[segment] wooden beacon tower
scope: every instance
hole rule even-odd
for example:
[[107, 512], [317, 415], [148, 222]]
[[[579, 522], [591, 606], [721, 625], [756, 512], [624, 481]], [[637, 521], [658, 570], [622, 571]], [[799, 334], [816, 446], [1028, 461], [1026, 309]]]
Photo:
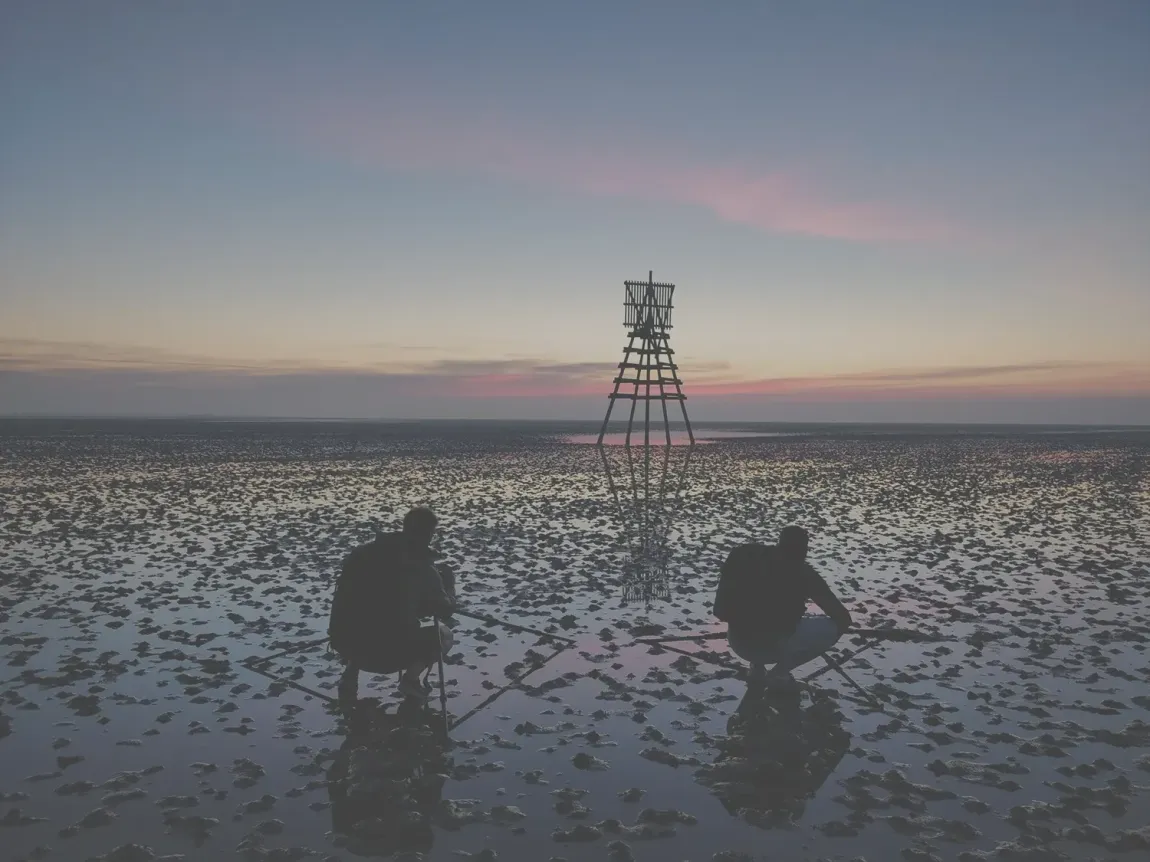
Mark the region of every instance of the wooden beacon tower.
[[651, 401], [659, 401], [662, 414], [661, 429], [665, 435], [666, 445], [671, 446], [671, 426], [667, 402], [678, 402], [691, 445], [695, 442], [686, 407], [686, 398], [669, 343], [675, 285], [653, 282], [653, 272], [649, 272], [648, 282], [625, 281], [624, 326], [629, 329], [629, 337], [609, 401], [608, 409], [599, 434], [597, 445], [602, 446], [616, 402], [621, 399], [631, 401], [624, 445], [631, 446], [635, 429], [637, 405], [643, 401], [643, 447], [652, 446]]
[[[695, 440], [673, 351], [669, 344], [675, 285], [655, 282], [651, 271], [647, 281], [625, 281], [624, 322], [629, 337], [609, 398], [608, 407], [597, 442], [611, 493], [619, 507], [625, 534], [632, 551], [631, 570], [624, 588], [624, 598], [665, 596], [668, 557], [667, 534], [675, 503], [682, 491]], [[607, 444], [609, 424], [618, 401], [630, 402], [621, 446]], [[678, 404], [688, 442], [681, 458], [672, 459], [672, 424], [670, 404]], [[619, 453], [621, 460], [609, 457], [609, 450]]]

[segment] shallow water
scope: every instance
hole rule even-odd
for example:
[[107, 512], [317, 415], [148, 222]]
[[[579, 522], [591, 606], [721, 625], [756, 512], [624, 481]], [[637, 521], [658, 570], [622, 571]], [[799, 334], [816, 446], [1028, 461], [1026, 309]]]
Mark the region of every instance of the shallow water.
[[[572, 426], [37, 422], [0, 423], [0, 644], [0, 857], [65, 859], [152, 858], [129, 843], [188, 858], [346, 858], [392, 850], [394, 804], [369, 793], [371, 816], [350, 829], [347, 799], [417, 755], [419, 772], [447, 777], [416, 808], [431, 831], [407, 842], [433, 859], [475, 858], [600, 860], [821, 859], [1123, 859], [1145, 853], [1150, 807], [1150, 661], [1145, 654], [1150, 625], [1150, 434], [1135, 432], [842, 432], [723, 439], [697, 449], [673, 532], [669, 600], [622, 602], [623, 538], [594, 448], [563, 443]], [[426, 753], [422, 736], [388, 748], [384, 719], [352, 729], [324, 699], [288, 686], [285, 679], [331, 697], [340, 667], [320, 646], [270, 663], [276, 682], [240, 664], [323, 636], [333, 579], [343, 554], [419, 502], [434, 506], [445, 527], [438, 547], [457, 570], [468, 609], [572, 639], [569, 646], [460, 617], [447, 676], [448, 707], [458, 724], [448, 751]], [[635, 642], [643, 634], [694, 634], [720, 628], [708, 612], [718, 567], [729, 548], [793, 521], [813, 529], [812, 561], [846, 600], [860, 625], [913, 627], [950, 640], [872, 646], [847, 663], [863, 694], [834, 672], [818, 676], [797, 706], [755, 706], [738, 666], [723, 665], [724, 641], [677, 645], [700, 659]], [[360, 693], [393, 705], [393, 679], [362, 676]], [[374, 755], [347, 778], [350, 751], [358, 745]], [[486, 706], [482, 703], [534, 664], [541, 666]]]
[[[693, 436], [696, 443], [709, 443], [725, 439], [760, 438], [769, 437], [796, 436], [794, 432], [740, 430], [703, 427], [693, 428]], [[599, 443], [599, 434], [597, 433], [571, 434], [561, 438], [564, 442], [583, 445]], [[627, 444], [627, 434], [623, 432], [609, 432], [603, 436], [603, 445], [622, 446]], [[690, 445], [691, 437], [686, 430], [678, 430], [672, 429], [670, 433], [671, 446]], [[651, 445], [657, 447], [666, 445], [667, 434], [664, 427], [654, 428], [650, 435]], [[631, 436], [631, 446], [643, 446], [643, 431], [639, 427]]]

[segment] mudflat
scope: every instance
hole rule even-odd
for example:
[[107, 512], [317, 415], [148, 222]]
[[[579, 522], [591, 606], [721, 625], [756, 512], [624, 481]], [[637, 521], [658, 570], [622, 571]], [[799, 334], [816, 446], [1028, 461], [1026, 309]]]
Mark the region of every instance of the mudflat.
[[[1150, 432], [1126, 429], [768, 428], [760, 435], [719, 434], [697, 450], [672, 526], [668, 598], [625, 602], [622, 532], [593, 448], [567, 441], [589, 430], [576, 423], [279, 423], [3, 420], [0, 427], [0, 852], [3, 859], [349, 859], [360, 855], [487, 860], [1039, 860], [1140, 858], [1150, 844], [1150, 470]], [[322, 645], [329, 601], [342, 556], [418, 503], [433, 506], [443, 525], [437, 548], [456, 570], [465, 608], [447, 664], [448, 741], [436, 733], [437, 691], [425, 716], [396, 718], [395, 678], [363, 677], [355, 722], [333, 703], [341, 667]], [[761, 699], [720, 641], [670, 643], [690, 655], [637, 640], [719, 630], [709, 608], [722, 559], [738, 543], [771, 538], [788, 522], [812, 531], [811, 561], [843, 598], [860, 626], [913, 628], [935, 637], [930, 643], [839, 641], [853, 685], [834, 672], [819, 675], [794, 700]], [[295, 650], [253, 670], [250, 659]]]

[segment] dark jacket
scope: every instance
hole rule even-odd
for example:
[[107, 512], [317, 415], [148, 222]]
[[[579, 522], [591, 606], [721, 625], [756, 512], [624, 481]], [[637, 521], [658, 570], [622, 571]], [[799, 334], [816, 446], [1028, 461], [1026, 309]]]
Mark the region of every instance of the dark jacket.
[[722, 568], [714, 606], [714, 614], [732, 629], [741, 629], [766, 637], [785, 637], [793, 634], [806, 609], [808, 601], [813, 601], [829, 613], [842, 606], [822, 577], [807, 563], [788, 560], [779, 553], [777, 546], [753, 543], [734, 548]]
[[430, 549], [412, 545], [401, 532], [378, 534], [374, 541], [353, 550], [345, 560], [336, 586], [329, 625], [332, 646], [340, 652], [372, 644], [404, 641], [413, 636], [422, 616], [447, 616], [454, 609], [433, 564]]

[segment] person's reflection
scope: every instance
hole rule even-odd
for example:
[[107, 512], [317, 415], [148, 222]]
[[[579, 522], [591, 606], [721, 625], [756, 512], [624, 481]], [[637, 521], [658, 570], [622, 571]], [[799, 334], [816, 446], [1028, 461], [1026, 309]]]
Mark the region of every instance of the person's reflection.
[[387, 856], [404, 852], [430, 853], [433, 842], [432, 817], [442, 797], [443, 787], [452, 765], [448, 750], [449, 742], [439, 716], [418, 702], [404, 703], [396, 713], [386, 713], [375, 699], [361, 699], [348, 723], [348, 734], [327, 774], [333, 831], [346, 837], [344, 848], [356, 855]]
[[764, 828], [784, 825], [800, 817], [807, 802], [833, 772], [849, 748], [851, 736], [843, 727], [843, 718], [833, 700], [815, 690], [805, 701], [802, 692], [783, 695], [770, 692], [761, 684], [752, 683], [739, 706], [728, 721], [726, 738], [718, 740], [719, 754], [714, 763], [699, 770], [699, 780], [714, 792], [728, 812]]

